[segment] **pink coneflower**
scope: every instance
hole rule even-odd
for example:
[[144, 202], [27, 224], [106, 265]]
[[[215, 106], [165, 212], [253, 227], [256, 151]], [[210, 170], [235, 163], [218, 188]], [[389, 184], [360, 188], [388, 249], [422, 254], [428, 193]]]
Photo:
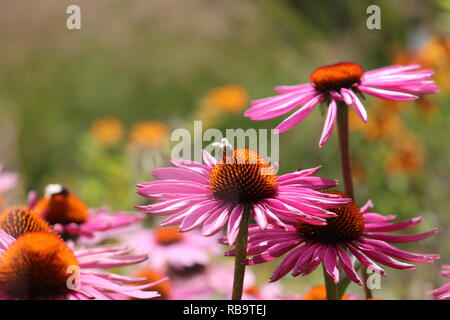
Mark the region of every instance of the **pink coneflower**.
[[[431, 263], [440, 257], [434, 254], [418, 254], [399, 249], [388, 243], [405, 243], [425, 239], [437, 233], [436, 229], [424, 233], [411, 235], [403, 234], [392, 234], [388, 232], [404, 230], [416, 225], [423, 220], [419, 217], [400, 222], [394, 223], [395, 216], [384, 216], [369, 211], [373, 206], [370, 201], [360, 209], [353, 203], [342, 205], [332, 210], [338, 215], [333, 218], [328, 218], [326, 226], [315, 226], [302, 223], [290, 225], [288, 231], [278, 230], [269, 227], [264, 233], [255, 226], [249, 227], [249, 236], [248, 255], [253, 256], [248, 259], [248, 265], [253, 265], [267, 262], [288, 253], [271, 277], [271, 281], [276, 281], [291, 271], [293, 276], [306, 275], [312, 272], [322, 263], [328, 275], [335, 283], [339, 283], [339, 265], [351, 280], [362, 286], [362, 282], [356, 273], [350, 253], [363, 265], [384, 276], [386, 272], [376, 264], [377, 262], [396, 269], [414, 270], [415, 266], [398, 260], [395, 258], [413, 262], [422, 262]], [[233, 249], [227, 255], [234, 255]], [[344, 197], [344, 194], [331, 191]]]
[[[450, 282], [431, 292], [436, 300], [450, 300]], [[450, 278], [450, 265], [443, 265], [442, 268], [441, 274], [443, 277]]]
[[[138, 193], [146, 198], [159, 201], [155, 204], [137, 207], [142, 210], [155, 215], [173, 215], [160, 224], [166, 226], [181, 224], [180, 231], [188, 231], [201, 226], [203, 235], [210, 236], [220, 231], [229, 218], [227, 233], [228, 241], [234, 244], [245, 207], [249, 207], [256, 222], [263, 231], [271, 223], [284, 229], [285, 225], [276, 215], [285, 215], [307, 223], [320, 225], [325, 223], [325, 218], [335, 215], [325, 209], [348, 202], [348, 199], [341, 199], [335, 195], [321, 193], [317, 191], [335, 186], [337, 181], [313, 176], [321, 167], [298, 171], [288, 174], [277, 176], [274, 167], [266, 162], [258, 153], [249, 149], [239, 148], [223, 153], [224, 158], [218, 161], [204, 150], [204, 164], [186, 160], [177, 160], [171, 161], [177, 168], [164, 168], [153, 170], [152, 175], [159, 180], [137, 184]], [[226, 148], [231, 148], [226, 140], [223, 144]]]
[[355, 63], [344, 62], [331, 65], [323, 66], [313, 71], [310, 76], [311, 83], [289, 86], [280, 86], [275, 89], [281, 95], [252, 101], [252, 107], [245, 112], [245, 116], [253, 120], [265, 120], [274, 118], [285, 114], [300, 106], [303, 106], [282, 122], [275, 128], [282, 132], [287, 131], [308, 116], [311, 111], [321, 102], [329, 105], [328, 111], [319, 144], [321, 148], [330, 137], [336, 118], [338, 102], [342, 102], [354, 109], [361, 120], [367, 123], [367, 113], [358, 95], [363, 96], [364, 93], [383, 99], [399, 101], [418, 99], [417, 95], [434, 93], [438, 90], [430, 77], [434, 74], [434, 70], [417, 70], [421, 65], [395, 65], [365, 72], [361, 66]]
[[0, 164], [0, 195], [13, 188], [17, 185], [18, 176], [17, 173], [3, 171], [3, 166], [4, 165]]
[[101, 269], [133, 265], [148, 259], [146, 255], [130, 255], [130, 250], [122, 246], [113, 245], [73, 250], [66, 245], [62, 240], [41, 217], [25, 209], [20, 208], [15, 210], [10, 210], [8, 215], [2, 214], [0, 237], [0, 299], [113, 299], [116, 294], [129, 297], [147, 299], [159, 296], [157, 292], [143, 291], [158, 283], [137, 286], [133, 285], [146, 279], [127, 277], [108, 272]]
[[132, 245], [136, 253], [143, 254], [148, 254], [152, 257], [144, 263], [153, 269], [162, 270], [168, 267], [178, 270], [182, 270], [187, 268], [191, 268], [197, 265], [208, 265], [212, 256], [218, 254], [220, 249], [214, 237], [203, 237], [200, 232], [196, 231], [185, 233], [180, 233], [177, 227], [170, 226], [151, 229], [146, 229], [142, 228], [133, 230], [120, 238], [124, 243]]
[[61, 185], [57, 184], [50, 184], [45, 189], [45, 195], [40, 200], [36, 201], [30, 199], [30, 206], [33, 211], [40, 215], [48, 222], [52, 225], [57, 232], [66, 236], [75, 237], [81, 239], [85, 238], [88, 240], [95, 238], [97, 242], [103, 240], [102, 234], [108, 231], [120, 229], [142, 221], [145, 217], [141, 214], [126, 212], [111, 212], [105, 208], [95, 209], [88, 208], [83, 202]]
[[[118, 246], [107, 246], [73, 251], [55, 234], [47, 232], [30, 232], [23, 235], [16, 240], [4, 232], [0, 230], [0, 300], [56, 299], [86, 300], [90, 299], [109, 300], [114, 299], [113, 294], [117, 294], [140, 299], [148, 299], [160, 296], [156, 291], [143, 291], [157, 283], [138, 286], [131, 285], [138, 283], [144, 279], [126, 277], [101, 270], [105, 268], [124, 266], [139, 263], [146, 259], [146, 256], [137, 256], [127, 255], [128, 251]], [[73, 283], [69, 281], [73, 275]]]

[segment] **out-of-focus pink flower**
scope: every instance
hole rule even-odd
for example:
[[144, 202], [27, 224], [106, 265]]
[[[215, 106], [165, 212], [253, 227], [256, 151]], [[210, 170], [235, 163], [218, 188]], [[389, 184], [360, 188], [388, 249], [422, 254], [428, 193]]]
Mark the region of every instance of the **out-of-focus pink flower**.
[[[431, 292], [436, 300], [450, 300], [450, 282]], [[450, 265], [443, 265], [442, 268], [441, 275], [446, 278], [450, 278]]]
[[[170, 277], [170, 281], [165, 281], [151, 288], [161, 294], [157, 299], [166, 300], [203, 300], [211, 298], [213, 291], [203, 280], [202, 276], [203, 272], [202, 272], [193, 276], [185, 276], [181, 275], [177, 277]], [[165, 278], [165, 273], [147, 267], [139, 269], [134, 275], [138, 278], [146, 278], [145, 283], [153, 283]]]
[[[255, 275], [252, 270], [246, 269], [245, 274], [242, 299], [245, 300], [270, 300], [289, 299], [289, 296], [284, 293], [282, 286], [278, 283], [268, 283], [261, 285], [257, 285]], [[224, 264], [210, 266], [206, 271], [203, 280], [206, 283], [212, 288], [218, 298], [225, 299], [230, 299], [232, 294], [233, 278], [234, 271], [233, 264], [227, 263], [222, 263]]]
[[[401, 259], [406, 261], [431, 263], [440, 258], [437, 254], [416, 254], [395, 247], [388, 243], [404, 243], [418, 241], [429, 237], [437, 233], [436, 229], [420, 234], [393, 234], [389, 232], [404, 230], [414, 226], [422, 221], [421, 217], [394, 223], [395, 216], [384, 216], [370, 211], [374, 205], [370, 201], [360, 209], [353, 203], [346, 204], [333, 209], [337, 217], [327, 219], [327, 226], [314, 226], [301, 223], [290, 226], [288, 231], [279, 230], [271, 228], [263, 232], [255, 225], [249, 228], [249, 235], [248, 254], [252, 256], [248, 260], [249, 265], [264, 263], [288, 253], [272, 275], [271, 281], [276, 281], [292, 271], [292, 276], [306, 275], [312, 272], [322, 263], [329, 277], [337, 284], [340, 279], [340, 266], [350, 279], [359, 285], [363, 285], [355, 270], [350, 253], [363, 265], [377, 273], [385, 276], [385, 271], [375, 263], [377, 262], [393, 268], [405, 270], [416, 270], [414, 265], [396, 260]], [[231, 250], [227, 255], [233, 255], [235, 250]], [[343, 193], [334, 192], [344, 197]]]
[[205, 164], [184, 160], [173, 160], [174, 168], [162, 168], [153, 170], [152, 175], [159, 180], [137, 184], [139, 194], [158, 203], [136, 207], [154, 215], [172, 215], [161, 223], [162, 227], [180, 224], [180, 232], [189, 231], [201, 226], [203, 235], [210, 236], [220, 231], [228, 221], [227, 236], [230, 245], [235, 242], [245, 206], [249, 206], [251, 214], [260, 228], [264, 231], [270, 223], [280, 228], [286, 227], [278, 216], [288, 216], [299, 221], [319, 225], [325, 224], [325, 218], [335, 215], [325, 209], [350, 201], [331, 194], [322, 193], [317, 191], [334, 187], [338, 181], [314, 176], [321, 167], [298, 171], [280, 176], [276, 176], [276, 168], [268, 163], [257, 152], [244, 148], [233, 149], [225, 138], [219, 146], [222, 151], [222, 158], [219, 162], [205, 150], [203, 154]]
[[0, 195], [4, 193], [9, 190], [13, 189], [17, 184], [18, 178], [18, 174], [16, 173], [11, 172], [3, 171], [3, 166], [4, 165], [0, 164]]
[[133, 247], [138, 254], [148, 254], [151, 258], [145, 263], [150, 267], [159, 270], [164, 270], [168, 267], [178, 270], [181, 270], [199, 265], [206, 265], [210, 262], [211, 257], [219, 253], [220, 248], [215, 237], [203, 237], [200, 232], [196, 231], [188, 233], [180, 233], [176, 227], [162, 227], [154, 229], [136, 228], [124, 234], [121, 238], [124, 244], [127, 244]]
[[280, 95], [252, 101], [252, 107], [243, 114], [253, 120], [268, 120], [286, 114], [301, 106], [301, 107], [276, 127], [280, 133], [290, 129], [307, 117], [314, 108], [322, 102], [329, 105], [328, 111], [319, 144], [321, 148], [330, 137], [334, 126], [337, 114], [338, 102], [342, 102], [354, 109], [361, 120], [366, 123], [368, 119], [366, 110], [358, 95], [367, 94], [384, 99], [398, 101], [418, 99], [417, 95], [435, 93], [438, 89], [430, 77], [434, 74], [434, 70], [418, 70], [421, 65], [396, 65], [365, 71], [359, 64], [346, 62], [321, 67], [313, 71], [310, 76], [310, 83], [290, 86], [279, 86], [275, 89]]
[[125, 227], [141, 222], [145, 218], [144, 214], [131, 212], [111, 212], [105, 208], [95, 209], [89, 209], [82, 201], [72, 194], [65, 188], [60, 185], [52, 184], [46, 187], [44, 197], [37, 201], [35, 199], [35, 195], [30, 193], [29, 200], [30, 208], [35, 212], [40, 215], [53, 226], [56, 231], [61, 234], [76, 237], [81, 240], [85, 240], [91, 244], [97, 243], [112, 234], [107, 232], [117, 231]]
[[130, 255], [129, 250], [121, 246], [106, 246], [83, 249], [72, 250], [55, 234], [51, 232], [27, 232], [16, 239], [0, 229], [0, 299], [47, 299], [51, 300], [56, 299], [86, 300], [90, 299], [109, 300], [114, 300], [116, 295], [131, 297], [141, 299], [148, 299], [160, 296], [156, 291], [144, 291], [157, 283], [153, 283], [142, 285], [134, 285], [146, 279], [134, 278], [115, 274], [102, 269], [137, 264], [148, 258], [144, 255]]

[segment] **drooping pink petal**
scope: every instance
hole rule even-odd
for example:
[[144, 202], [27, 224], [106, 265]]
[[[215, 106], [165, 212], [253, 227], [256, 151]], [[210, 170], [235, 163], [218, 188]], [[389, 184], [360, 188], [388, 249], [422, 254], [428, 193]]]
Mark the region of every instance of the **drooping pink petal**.
[[420, 217], [416, 217], [405, 221], [394, 223], [369, 223], [365, 225], [364, 231], [369, 232], [389, 232], [398, 231], [410, 228], [416, 225], [422, 221], [424, 220]]
[[286, 131], [290, 129], [309, 115], [309, 114], [320, 101], [322, 100], [323, 96], [321, 95], [317, 95], [308, 102], [300, 109], [284, 120], [275, 128], [280, 133]]
[[293, 269], [296, 263], [296, 262], [302, 253], [305, 249], [304, 246], [299, 246], [301, 247], [296, 248], [287, 254], [283, 260], [277, 267], [273, 273], [270, 279], [270, 283], [278, 280], [283, 277]]
[[387, 242], [398, 243], [403, 243], [419, 241], [430, 237], [438, 233], [438, 229], [432, 229], [430, 231], [418, 234], [413, 234], [409, 235], [405, 234], [394, 234], [378, 233], [374, 232], [366, 233], [364, 235], [369, 238], [387, 241]]
[[326, 272], [333, 281], [336, 285], [339, 281], [339, 276], [340, 274], [337, 263], [337, 253], [334, 247], [335, 246], [330, 245], [328, 246], [327, 246], [324, 252], [323, 262]]
[[336, 101], [332, 98], [329, 106], [322, 133], [319, 143], [319, 147], [323, 147], [323, 145], [327, 142], [331, 135], [336, 119], [337, 110]]
[[361, 286], [363, 286], [363, 284], [355, 269], [352, 261], [350, 257], [345, 250], [340, 245], [336, 245], [336, 248], [341, 265], [344, 271], [351, 280], [357, 284]]
[[242, 219], [242, 215], [244, 210], [244, 206], [241, 204], [239, 204], [232, 210], [230, 216], [227, 229], [227, 236], [228, 244], [230, 245], [234, 245], [236, 239], [239, 231], [239, 227]]

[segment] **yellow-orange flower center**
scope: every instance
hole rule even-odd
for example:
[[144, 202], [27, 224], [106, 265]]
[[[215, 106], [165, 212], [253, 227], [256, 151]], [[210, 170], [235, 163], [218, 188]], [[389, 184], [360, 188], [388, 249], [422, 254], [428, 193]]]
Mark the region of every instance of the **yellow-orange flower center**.
[[338, 91], [342, 88], [352, 88], [356, 84], [360, 83], [361, 79], [364, 74], [364, 70], [359, 64], [347, 62], [336, 63], [338, 64], [329, 65], [318, 68], [311, 73], [310, 78], [311, 81], [314, 85], [317, 90], [325, 92], [332, 90]]
[[[321, 226], [310, 225], [302, 223], [298, 227], [298, 229], [307, 240], [324, 243], [341, 243], [356, 240], [363, 233], [364, 227], [364, 220], [359, 208], [352, 201], [350, 203], [328, 210], [332, 212], [336, 213], [337, 217], [327, 218], [327, 225]], [[335, 191], [329, 191], [326, 193], [337, 194], [346, 199], [348, 196], [342, 193]]]
[[17, 239], [24, 234], [28, 232], [52, 232], [53, 229], [50, 226], [45, 220], [25, 207], [12, 207], [4, 210], [0, 213], [0, 229]]
[[272, 197], [277, 193], [278, 185], [277, 177], [272, 166], [255, 151], [245, 148], [233, 149], [232, 160], [231, 156], [227, 156], [216, 164], [212, 169], [209, 177], [210, 189], [217, 198], [236, 203], [248, 203], [255, 202], [262, 199]]
[[82, 201], [73, 195], [68, 193], [64, 193], [60, 194], [55, 194], [50, 197], [44, 197], [38, 201], [35, 207], [33, 207], [33, 211], [41, 215], [47, 221], [51, 224], [64, 224], [75, 223], [80, 224], [86, 222], [89, 217], [89, 209]]
[[25, 234], [19, 238], [8, 248], [5, 251], [0, 258], [0, 292], [8, 297], [12, 299], [46, 299], [58, 297], [67, 294], [70, 290], [67, 285], [68, 278], [73, 274], [69, 272], [69, 267], [75, 266], [79, 265], [73, 253], [57, 235], [46, 232], [33, 232]]
[[[146, 280], [135, 285], [141, 285], [155, 282], [162, 279], [166, 276], [159, 272], [149, 268], [145, 268], [138, 271], [135, 275], [138, 278], [145, 278]], [[170, 298], [171, 290], [171, 285], [170, 281], [164, 281], [146, 290], [157, 291], [162, 296], [155, 298], [161, 300], [167, 300]]]
[[170, 226], [168, 227], [161, 227], [154, 229], [154, 233], [156, 241], [160, 244], [165, 245], [170, 245], [179, 242], [183, 240], [184, 236], [181, 232], [178, 231], [178, 227], [174, 226]]

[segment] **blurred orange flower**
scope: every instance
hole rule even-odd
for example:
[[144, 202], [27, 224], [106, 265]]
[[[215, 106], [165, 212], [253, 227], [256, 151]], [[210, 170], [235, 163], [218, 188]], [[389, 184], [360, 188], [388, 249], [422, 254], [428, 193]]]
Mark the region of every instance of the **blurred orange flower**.
[[394, 150], [387, 158], [385, 164], [386, 169], [389, 173], [394, 174], [398, 173], [413, 174], [420, 170], [423, 165], [424, 161], [424, 153], [422, 149], [418, 144], [415, 137], [412, 133], [408, 133], [401, 136], [396, 142], [394, 146]]
[[108, 117], [100, 119], [93, 122], [90, 129], [90, 132], [94, 139], [104, 146], [109, 147], [116, 145], [122, 139], [124, 131], [124, 127], [121, 121], [115, 117]]
[[219, 87], [215, 88], [208, 91], [202, 102], [202, 109], [208, 108], [212, 108], [223, 112], [238, 113], [248, 106], [249, 100], [249, 96], [246, 90], [242, 87], [238, 85], [226, 85]]
[[362, 123], [355, 112], [349, 112], [349, 123], [350, 129], [354, 130], [363, 131], [364, 138], [368, 140], [379, 140], [391, 137], [403, 129], [403, 125], [402, 120], [398, 113], [400, 109], [399, 104], [394, 101], [381, 101], [375, 105], [369, 115], [369, 120], [367, 124]]
[[[327, 300], [326, 295], [326, 290], [325, 285], [317, 285], [312, 288], [304, 295], [303, 299], [306, 300]], [[345, 295], [343, 295], [341, 300], [348, 300], [348, 297]]]
[[395, 102], [385, 101], [381, 101], [375, 108], [373, 113], [371, 117], [371, 121], [368, 122], [367, 129], [364, 133], [364, 137], [369, 140], [378, 140], [386, 138], [391, 137], [398, 132], [403, 129], [403, 124], [401, 119], [398, 113], [397, 105]]
[[[424, 68], [432, 68], [435, 72], [434, 79], [440, 91], [450, 91], [450, 36], [433, 35], [419, 48], [412, 52], [402, 51], [398, 53], [394, 60], [395, 63], [404, 64], [419, 63]], [[430, 106], [429, 101], [422, 99], [418, 100], [420, 108], [422, 103], [428, 103], [428, 107]], [[425, 107], [422, 111], [430, 111], [430, 109]]]
[[169, 130], [166, 124], [162, 122], [156, 121], [147, 121], [145, 122], [138, 122], [133, 125], [131, 129], [130, 135], [130, 139], [132, 143], [138, 146], [143, 147], [154, 148], [158, 148], [162, 147], [164, 143], [168, 138], [169, 134]]
[[353, 178], [358, 182], [362, 182], [364, 180], [366, 173], [366, 171], [364, 167], [361, 162], [354, 159], [352, 159], [351, 164]]

